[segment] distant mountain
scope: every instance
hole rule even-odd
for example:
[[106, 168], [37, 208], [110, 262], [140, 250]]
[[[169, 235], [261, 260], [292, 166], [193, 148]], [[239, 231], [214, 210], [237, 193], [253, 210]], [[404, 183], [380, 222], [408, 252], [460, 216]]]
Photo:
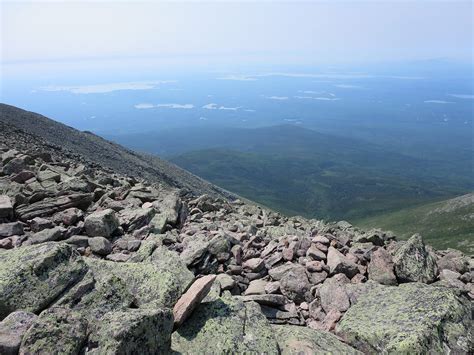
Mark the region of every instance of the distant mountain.
[[357, 221], [356, 224], [361, 227], [377, 227], [387, 230], [391, 230], [401, 237], [408, 238], [415, 232], [422, 234], [426, 241], [430, 244], [439, 249], [444, 249], [448, 247], [460, 249], [469, 254], [474, 254], [474, 193], [472, 193], [447, 200], [431, 203], [415, 207], [403, 209], [399, 211]]

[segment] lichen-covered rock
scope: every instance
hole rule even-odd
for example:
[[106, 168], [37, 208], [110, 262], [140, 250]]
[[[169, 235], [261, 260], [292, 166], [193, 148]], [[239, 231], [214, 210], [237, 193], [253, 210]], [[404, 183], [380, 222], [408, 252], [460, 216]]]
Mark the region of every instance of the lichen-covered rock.
[[176, 261], [171, 258], [165, 259], [169, 254], [162, 253], [163, 257], [159, 262], [154, 262], [148, 261], [137, 263], [118, 263], [110, 261], [87, 258], [85, 260], [95, 277], [105, 277], [105, 275], [113, 275], [124, 282], [129, 293], [135, 297], [136, 303], [139, 307], [153, 308], [173, 307], [181, 295], [194, 277], [184, 265], [179, 263], [179, 258], [175, 257]]
[[34, 244], [38, 244], [52, 241], [56, 241], [60, 240], [63, 236], [65, 230], [61, 227], [56, 227], [49, 229], [45, 229], [41, 231], [34, 234], [28, 241], [29, 243]]
[[336, 336], [326, 331], [314, 330], [306, 327], [302, 327], [287, 325], [272, 325], [272, 329], [274, 332], [282, 355], [286, 355], [299, 354], [303, 355], [322, 354], [362, 354], [362, 353], [339, 340]]
[[438, 268], [435, 257], [426, 249], [422, 238], [419, 234], [415, 234], [397, 250], [393, 258], [396, 276], [400, 282], [418, 282], [429, 283], [434, 282], [438, 274]]
[[244, 303], [240, 299], [225, 296], [214, 301], [201, 304], [181, 327], [172, 334], [172, 350], [185, 354], [199, 354], [214, 353], [218, 354], [229, 353], [261, 353], [274, 354], [278, 353], [278, 346], [273, 331], [265, 317], [261, 312], [258, 304], [252, 302]]
[[167, 309], [128, 309], [126, 310], [107, 313], [93, 329], [89, 338], [88, 354], [141, 354], [145, 355], [170, 353], [171, 334], [173, 327], [173, 316], [171, 310]]
[[95, 322], [105, 314], [112, 311], [124, 310], [132, 306], [136, 298], [128, 291], [125, 281], [114, 275], [102, 274], [98, 274], [94, 275], [90, 270], [82, 280], [68, 290], [53, 306], [66, 307], [78, 312], [93, 323]]
[[86, 273], [87, 267], [69, 244], [51, 242], [32, 246], [23, 247], [4, 253], [0, 253], [0, 320], [10, 313], [18, 309], [34, 312], [42, 311], [55, 300], [63, 291], [76, 282]]
[[119, 226], [119, 221], [112, 209], [105, 209], [107, 210], [99, 211], [95, 212], [86, 217], [84, 223], [84, 227], [87, 235], [93, 237], [100, 236], [105, 237], [109, 237]]
[[447, 288], [431, 286], [419, 283], [407, 283], [397, 287], [387, 286], [379, 286], [364, 294], [344, 315], [336, 328], [337, 333], [353, 346], [366, 353], [405, 353], [424, 354], [429, 352], [436, 353], [468, 353], [472, 348], [472, 323], [470, 306], [467, 300], [460, 298]]
[[103, 237], [93, 237], [88, 240], [88, 244], [93, 252], [99, 255], [108, 255], [112, 250], [112, 245], [110, 241]]
[[66, 308], [53, 307], [42, 312], [25, 334], [21, 344], [19, 354], [23, 355], [36, 354], [78, 354], [84, 346], [87, 336], [87, 321], [79, 314]]
[[0, 324], [0, 354], [7, 355], [14, 355], [18, 354], [19, 349], [23, 336], [37, 317], [35, 314], [23, 311], [16, 311], [7, 316]]

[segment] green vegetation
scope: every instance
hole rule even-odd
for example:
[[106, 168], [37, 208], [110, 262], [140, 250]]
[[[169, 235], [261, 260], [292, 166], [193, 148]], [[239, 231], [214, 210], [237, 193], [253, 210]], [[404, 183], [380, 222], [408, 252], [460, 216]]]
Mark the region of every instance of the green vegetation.
[[419, 233], [423, 236], [425, 241], [438, 249], [445, 249], [449, 247], [459, 249], [469, 254], [474, 254], [474, 192], [457, 198], [404, 209], [398, 211], [369, 218], [362, 219], [355, 221], [356, 225], [366, 228], [375, 227], [394, 231], [399, 236], [403, 238], [408, 238], [414, 233]]

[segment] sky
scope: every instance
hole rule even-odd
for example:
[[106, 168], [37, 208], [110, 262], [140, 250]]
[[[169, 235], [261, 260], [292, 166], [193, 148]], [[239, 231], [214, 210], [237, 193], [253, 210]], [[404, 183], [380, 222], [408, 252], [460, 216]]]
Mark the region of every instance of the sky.
[[184, 2], [86, 1], [54, 1], [46, 2], [1, 0], [1, 64], [28, 62], [154, 57], [166, 62], [180, 62], [184, 65], [221, 61], [254, 63], [296, 64], [399, 61], [438, 58], [449, 58], [472, 62], [473, 20], [472, 1], [346, 1], [258, 2], [242, 1], [238, 2], [218, 1], [211, 2], [191, 1]]

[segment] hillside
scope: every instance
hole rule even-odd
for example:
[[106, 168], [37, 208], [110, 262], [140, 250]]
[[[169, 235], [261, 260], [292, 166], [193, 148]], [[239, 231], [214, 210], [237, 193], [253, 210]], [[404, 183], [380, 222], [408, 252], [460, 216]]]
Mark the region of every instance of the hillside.
[[[345, 222], [331, 223], [300, 217], [288, 217], [253, 204], [219, 195], [198, 195], [200, 186], [192, 175], [175, 168], [180, 174], [157, 175], [148, 180], [142, 176], [159, 170], [138, 155], [94, 136], [68, 128], [44, 117], [17, 110], [12, 124], [0, 111], [0, 354], [152, 354], [263, 353], [267, 354], [322, 353], [348, 354], [381, 353], [468, 353], [474, 350], [471, 311], [474, 292], [472, 273], [474, 259], [457, 250], [441, 251], [426, 246], [421, 236], [415, 234], [407, 241], [397, 241], [393, 234], [377, 230], [363, 230]], [[106, 165], [119, 165], [122, 173]], [[56, 144], [62, 133], [63, 146]], [[213, 191], [211, 184], [198, 180]], [[169, 174], [168, 163], [162, 163]], [[149, 170], [139, 171], [145, 165]]]
[[89, 132], [82, 132], [50, 119], [36, 113], [29, 112], [16, 107], [0, 103], [0, 132], [3, 136], [14, 135], [14, 130], [19, 129], [26, 133], [41, 139], [53, 148], [54, 146], [59, 147], [92, 163], [112, 169], [120, 173], [145, 178], [151, 182], [158, 182], [175, 187], [186, 188], [196, 194], [208, 193], [213, 195], [230, 194], [214, 186], [166, 161], [154, 156], [137, 153], [102, 138]]
[[357, 221], [353, 222], [357, 225], [364, 228], [369, 228], [376, 227], [392, 231], [402, 238], [408, 239], [414, 232], [422, 234], [427, 241], [437, 248], [443, 249], [450, 247], [462, 250], [469, 254], [474, 254], [474, 193], [470, 193], [462, 196], [447, 200], [432, 203], [410, 208], [403, 209], [399, 211]]
[[300, 215], [331, 220], [344, 219], [348, 220], [364, 218], [435, 200], [444, 199], [472, 191], [474, 178], [473, 173], [466, 164], [458, 164], [457, 160], [425, 159], [417, 158], [390, 151], [381, 146], [361, 141], [318, 132], [293, 125], [284, 125], [248, 129], [226, 128], [201, 128], [116, 136], [110, 138], [132, 148], [166, 157], [176, 164], [217, 185], [289, 215]]

